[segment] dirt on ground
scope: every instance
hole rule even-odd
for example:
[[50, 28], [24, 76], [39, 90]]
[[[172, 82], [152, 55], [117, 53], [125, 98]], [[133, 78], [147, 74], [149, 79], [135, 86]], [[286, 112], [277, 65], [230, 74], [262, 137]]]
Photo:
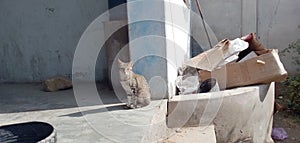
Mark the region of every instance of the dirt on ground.
[[285, 101], [287, 97], [285, 95], [283, 91], [284, 91], [284, 88], [286, 88], [283, 83], [280, 83], [276, 82], [275, 95], [276, 100], [278, 104], [279, 104], [281, 109], [279, 109], [280, 111], [274, 115], [273, 126], [273, 128], [284, 128], [288, 135], [288, 138], [282, 141], [274, 141], [277, 143], [300, 143], [300, 115], [297, 115], [295, 112], [291, 111], [287, 108], [286, 101]]
[[292, 113], [291, 113], [287, 111], [282, 111], [278, 113], [277, 113], [274, 115], [273, 128], [284, 128], [288, 135], [288, 138], [282, 141], [274, 141], [277, 143], [300, 143], [300, 119], [298, 115], [298, 117]]

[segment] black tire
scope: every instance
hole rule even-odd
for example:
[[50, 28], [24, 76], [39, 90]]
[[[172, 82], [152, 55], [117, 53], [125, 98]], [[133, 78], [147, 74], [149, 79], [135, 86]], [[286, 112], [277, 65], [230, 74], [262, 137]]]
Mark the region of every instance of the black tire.
[[52, 143], [56, 143], [56, 132], [53, 126], [47, 123], [41, 122], [28, 122], [26, 123], [22, 123], [9, 125], [1, 126], [0, 129], [0, 142], [3, 143]]

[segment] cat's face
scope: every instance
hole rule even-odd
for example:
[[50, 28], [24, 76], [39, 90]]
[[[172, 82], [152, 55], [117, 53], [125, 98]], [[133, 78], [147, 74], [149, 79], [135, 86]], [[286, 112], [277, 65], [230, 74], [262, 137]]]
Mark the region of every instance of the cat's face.
[[119, 69], [120, 79], [121, 80], [129, 80], [132, 76], [133, 72], [132, 71], [133, 64], [132, 62], [126, 63], [122, 62], [119, 58], [118, 61]]

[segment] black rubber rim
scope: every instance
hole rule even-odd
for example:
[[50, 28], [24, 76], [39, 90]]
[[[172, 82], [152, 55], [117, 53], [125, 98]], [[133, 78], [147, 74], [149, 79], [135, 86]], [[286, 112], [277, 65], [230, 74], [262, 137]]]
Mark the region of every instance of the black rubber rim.
[[22, 123], [9, 125], [1, 126], [0, 129], [0, 142], [3, 143], [34, 143], [42, 141], [50, 138], [48, 137], [54, 134], [55, 136], [55, 130], [52, 125], [42, 122], [28, 122], [26, 123]]

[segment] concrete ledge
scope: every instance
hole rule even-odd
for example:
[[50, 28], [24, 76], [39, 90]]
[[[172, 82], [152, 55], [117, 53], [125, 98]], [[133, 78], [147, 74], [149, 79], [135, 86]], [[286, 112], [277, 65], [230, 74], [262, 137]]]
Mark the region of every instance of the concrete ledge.
[[169, 100], [168, 107], [168, 114], [167, 123], [169, 128], [188, 127], [193, 127], [206, 126], [214, 124], [216, 128], [217, 142], [234, 142], [243, 141], [264, 142], [271, 141], [270, 135], [272, 126], [272, 118], [274, 103], [274, 83], [267, 85], [263, 85], [244, 87], [212, 93], [176, 96]]
[[[156, 108], [153, 109], [152, 115], [151, 121], [149, 125], [146, 130], [145, 129], [144, 136], [142, 142], [145, 143], [150, 143], [157, 142], [164, 139], [169, 137], [170, 136], [175, 133], [175, 129], [171, 129], [167, 127], [166, 121], [167, 109], [167, 100], [156, 100], [158, 101], [154, 101], [156, 105]], [[161, 104], [158, 104], [159, 103]]]
[[213, 125], [209, 125], [211, 126], [203, 127], [196, 127], [184, 128], [180, 130], [175, 134], [162, 142], [163, 143], [216, 143], [216, 139], [214, 127]]
[[[175, 96], [169, 100], [168, 107], [168, 126], [172, 128], [181, 127], [195, 127], [204, 126], [208, 124], [204, 124], [204, 119], [209, 121], [208, 117], [215, 116], [217, 114], [212, 112], [211, 111], [211, 115], [202, 117], [203, 112], [204, 113], [205, 109], [208, 110], [218, 112], [220, 106], [225, 103], [221, 103], [227, 98], [235, 96], [240, 97], [241, 95], [244, 96], [252, 96], [253, 94], [257, 94], [258, 96], [259, 90], [258, 92], [258, 87], [247, 87], [245, 88], [239, 88], [231, 90], [227, 90], [219, 92], [206, 93], [200, 94], [183, 95]], [[202, 119], [202, 124], [200, 124], [200, 119]], [[211, 121], [212, 119], [215, 117], [212, 117]]]

